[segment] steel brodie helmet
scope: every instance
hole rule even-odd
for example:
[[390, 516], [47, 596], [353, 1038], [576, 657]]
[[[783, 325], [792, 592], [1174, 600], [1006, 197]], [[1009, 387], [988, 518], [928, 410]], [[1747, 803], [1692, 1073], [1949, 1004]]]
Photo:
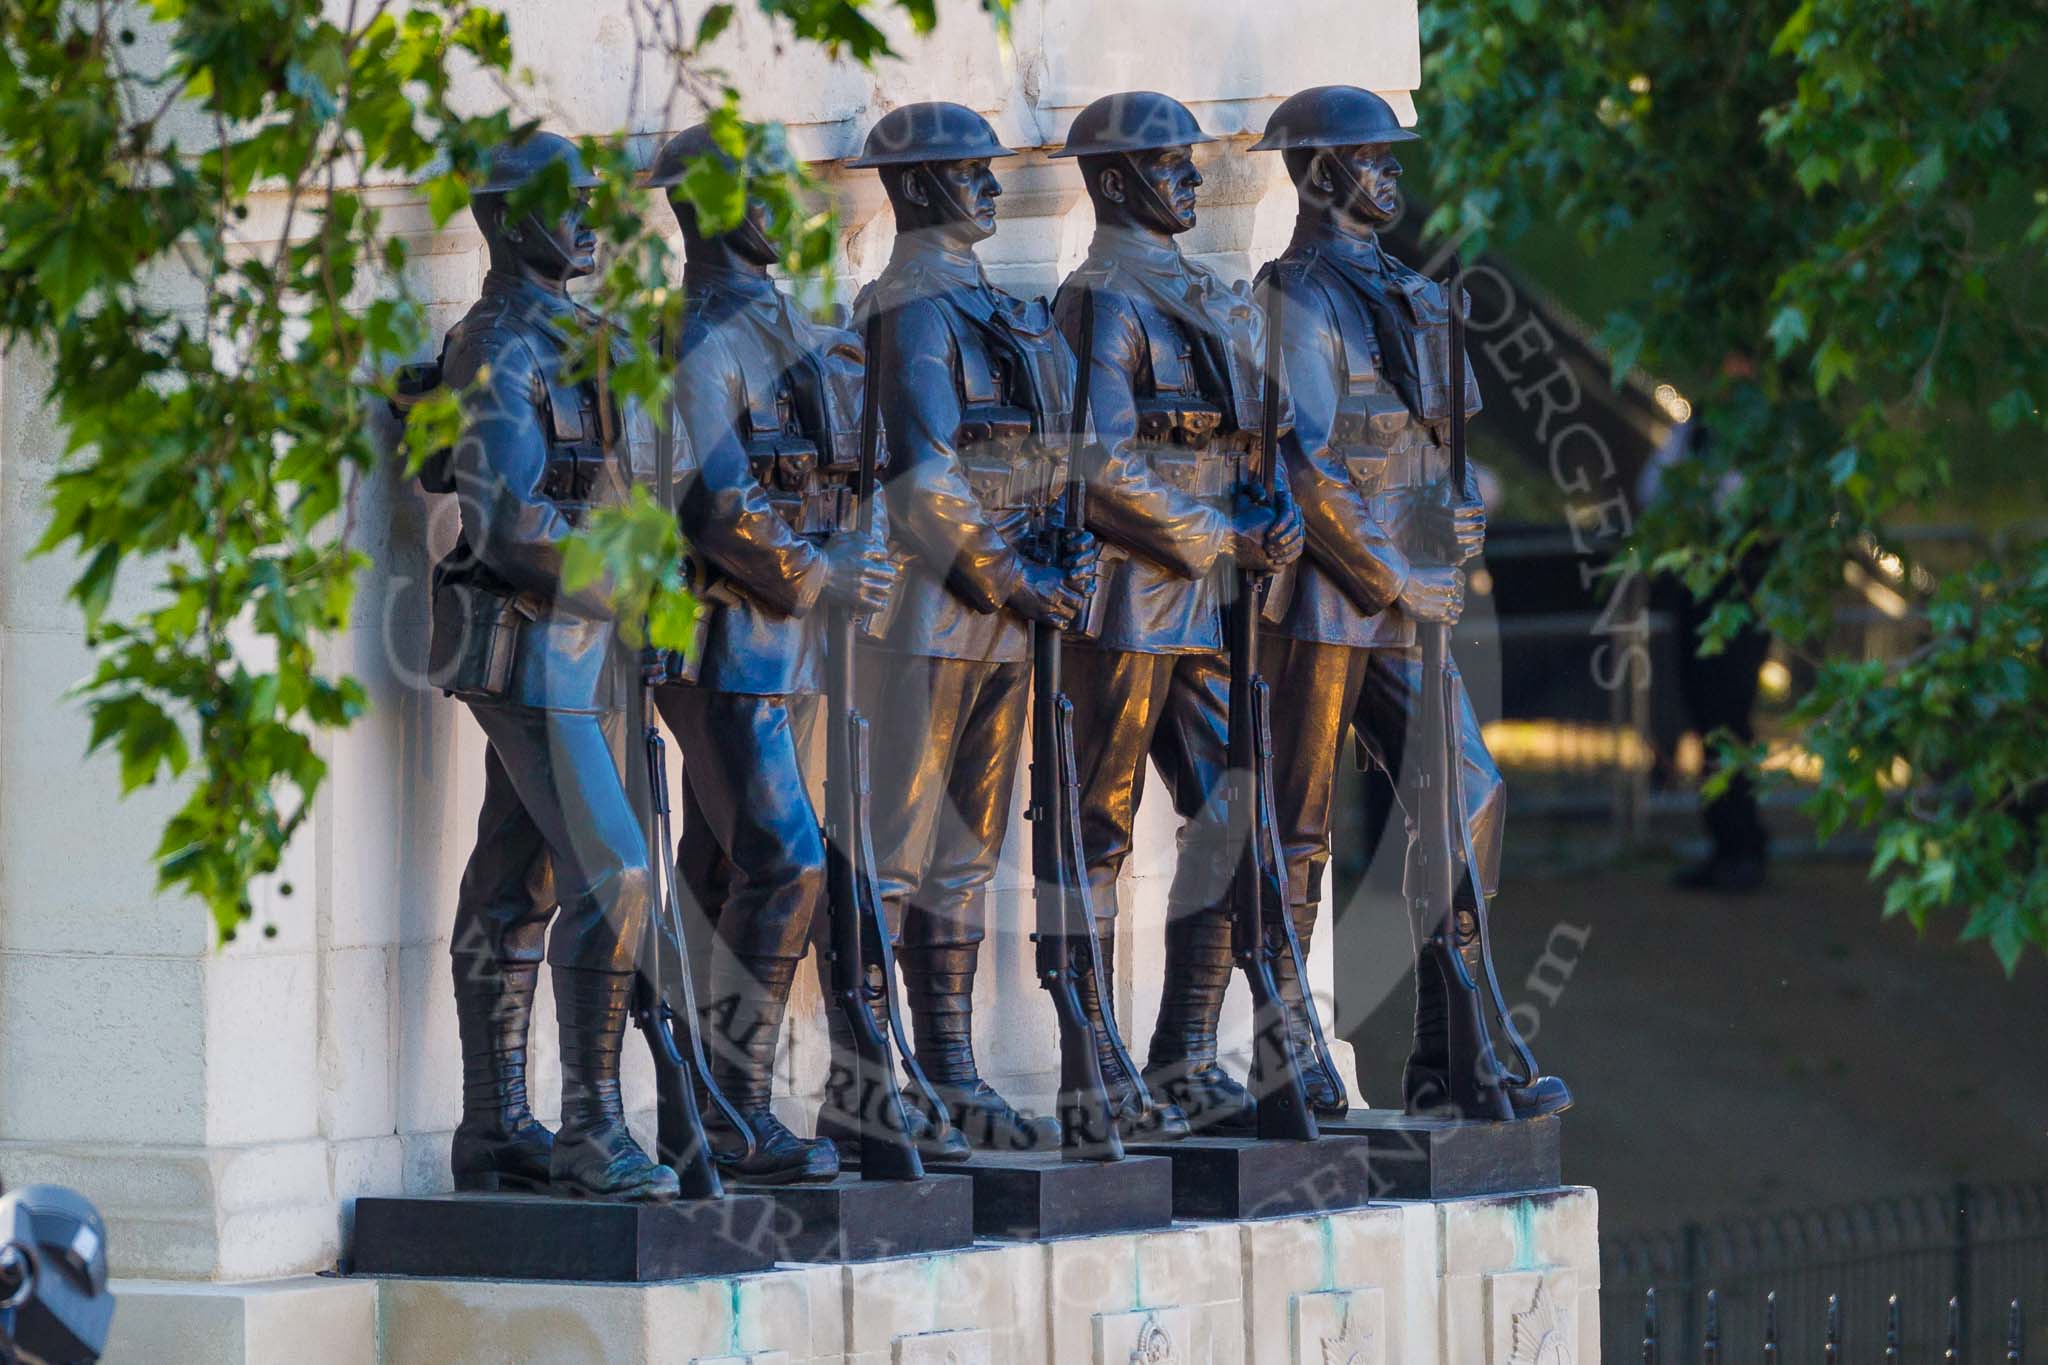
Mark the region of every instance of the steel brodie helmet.
[[1003, 145], [988, 121], [966, 106], [941, 101], [905, 105], [885, 115], [868, 132], [861, 155], [844, 163], [850, 168], [877, 168], [885, 166], [1007, 157], [1018, 153]]
[[525, 137], [501, 143], [488, 154], [485, 180], [475, 191], [480, 194], [500, 194], [509, 192], [531, 181], [549, 167], [559, 162], [567, 166], [570, 186], [577, 188], [593, 188], [599, 183], [598, 177], [587, 169], [575, 144], [567, 138], [553, 132], [537, 131]]
[[1106, 95], [1089, 104], [1074, 120], [1065, 145], [1050, 155], [1056, 158], [1122, 154], [1209, 143], [1216, 140], [1201, 128], [1193, 113], [1172, 97], [1149, 90]]
[[1325, 85], [1304, 90], [1283, 101], [1271, 114], [1263, 136], [1250, 151], [1275, 151], [1380, 144], [1418, 140], [1419, 134], [1401, 125], [1394, 109], [1380, 96], [1363, 88], [1341, 85]]
[[[699, 123], [676, 134], [660, 148], [641, 181], [645, 188], [664, 188], [679, 184], [687, 177], [693, 163], [705, 157], [713, 157], [730, 169], [736, 165], [735, 159], [713, 139], [708, 124]], [[767, 125], [763, 130], [763, 139], [751, 157], [754, 169], [772, 172], [788, 170], [795, 165], [779, 125]]]

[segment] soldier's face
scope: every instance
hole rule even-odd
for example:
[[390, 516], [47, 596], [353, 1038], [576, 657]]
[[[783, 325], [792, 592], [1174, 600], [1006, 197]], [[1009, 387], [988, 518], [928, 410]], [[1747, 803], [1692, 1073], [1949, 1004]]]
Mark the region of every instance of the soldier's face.
[[1184, 146], [1133, 153], [1124, 159], [1137, 183], [1126, 196], [1126, 204], [1134, 217], [1159, 231], [1175, 235], [1192, 229], [1197, 223], [1197, 189], [1205, 182], [1195, 164], [1192, 147]]
[[1003, 191], [988, 158], [974, 158], [965, 160], [928, 163], [936, 194], [950, 202], [958, 214], [948, 215], [972, 229], [976, 241], [994, 235], [997, 224], [996, 201]]
[[769, 234], [772, 222], [770, 207], [762, 200], [750, 198], [743, 224], [730, 235], [733, 252], [753, 265], [768, 266], [777, 263], [778, 254]]
[[518, 246], [523, 260], [540, 275], [558, 279], [575, 279], [591, 274], [596, 268], [596, 233], [583, 222], [590, 203], [588, 192], [580, 192], [574, 200], [550, 225], [537, 214], [529, 214], [519, 227]]
[[1400, 205], [1398, 182], [1402, 174], [1402, 167], [1389, 144], [1365, 144], [1344, 148], [1329, 149], [1325, 154], [1335, 162], [1338, 174], [1332, 187], [1339, 207], [1349, 216], [1368, 225], [1377, 226], [1392, 222], [1398, 216]]

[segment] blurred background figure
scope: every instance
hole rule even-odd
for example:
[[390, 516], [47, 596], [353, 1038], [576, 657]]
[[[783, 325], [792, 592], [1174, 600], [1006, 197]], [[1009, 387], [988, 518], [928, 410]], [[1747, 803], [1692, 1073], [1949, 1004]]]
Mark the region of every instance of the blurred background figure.
[[[1753, 780], [1738, 770], [1718, 795], [1704, 790], [1718, 769], [1721, 738], [1745, 748], [1755, 742], [1754, 718], [1762, 669], [1770, 652], [1771, 636], [1751, 621], [1710, 652], [1702, 652], [1706, 624], [1718, 606], [1754, 591], [1768, 552], [1758, 551], [1742, 562], [1735, 575], [1704, 596], [1694, 595], [1677, 575], [1660, 575], [1650, 586], [1650, 609], [1668, 620], [1674, 646], [1675, 679], [1685, 729], [1697, 735], [1703, 749], [1700, 812], [1710, 845], [1704, 858], [1678, 868], [1672, 884], [1685, 889], [1737, 893], [1752, 893], [1764, 886], [1770, 843]], [[1680, 421], [1645, 466], [1638, 484], [1639, 507], [1649, 508], [1661, 494], [1666, 471], [1701, 452], [1710, 436], [1700, 423]]]

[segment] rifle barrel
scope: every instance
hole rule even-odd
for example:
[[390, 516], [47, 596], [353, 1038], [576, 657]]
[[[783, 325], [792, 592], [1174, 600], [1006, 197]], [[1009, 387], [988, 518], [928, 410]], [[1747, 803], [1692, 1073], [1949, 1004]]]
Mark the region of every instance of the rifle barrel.
[[883, 332], [881, 310], [878, 306], [869, 319], [865, 331], [863, 395], [860, 436], [860, 460], [855, 489], [857, 527], [862, 536], [871, 535], [873, 527], [873, 508], [881, 424], [878, 376], [882, 370]]
[[1448, 287], [1450, 311], [1449, 338], [1449, 365], [1452, 408], [1450, 418], [1451, 440], [1451, 490], [1454, 498], [1462, 492], [1467, 477], [1466, 410], [1467, 360], [1465, 346], [1466, 321], [1464, 304], [1463, 271], [1461, 257], [1455, 253], [1450, 257]]

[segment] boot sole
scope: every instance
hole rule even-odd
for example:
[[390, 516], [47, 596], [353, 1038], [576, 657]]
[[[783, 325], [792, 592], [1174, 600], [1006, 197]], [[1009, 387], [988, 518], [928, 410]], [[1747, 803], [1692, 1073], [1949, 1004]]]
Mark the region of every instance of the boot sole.
[[547, 1187], [546, 1192], [557, 1197], [580, 1200], [627, 1203], [663, 1203], [672, 1202], [681, 1196], [679, 1190], [670, 1191], [657, 1186], [643, 1185], [621, 1190], [601, 1191], [577, 1182], [553, 1179]]

